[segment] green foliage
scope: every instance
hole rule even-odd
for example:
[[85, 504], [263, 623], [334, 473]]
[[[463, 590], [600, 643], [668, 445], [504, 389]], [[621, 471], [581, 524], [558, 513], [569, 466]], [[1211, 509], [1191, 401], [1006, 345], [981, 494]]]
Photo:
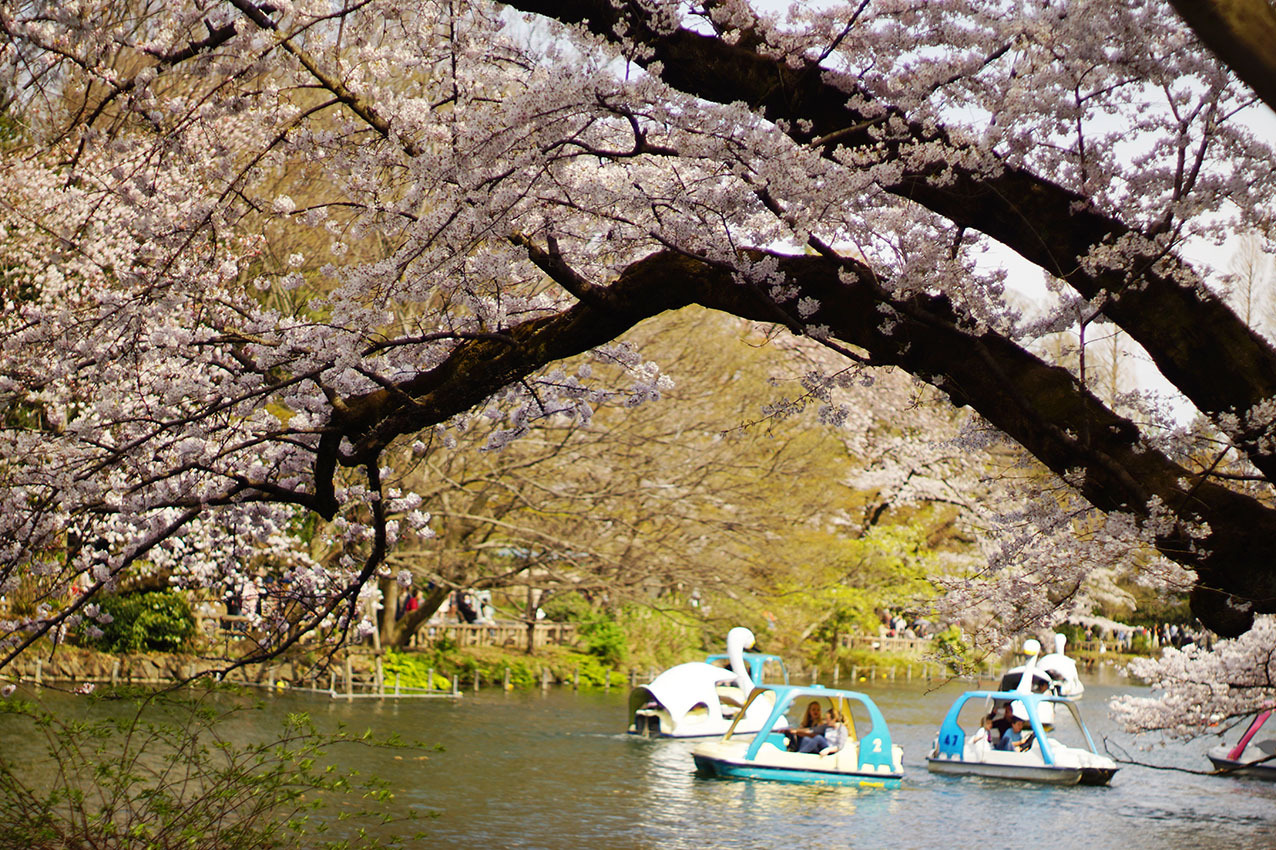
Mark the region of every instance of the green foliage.
[[628, 639], [624, 628], [612, 612], [598, 609], [577, 592], [556, 594], [545, 601], [542, 606], [548, 620], [576, 624], [579, 637], [587, 654], [612, 667], [618, 666], [625, 658]]
[[592, 605], [578, 593], [570, 592], [555, 594], [544, 599], [540, 607], [548, 621], [565, 623], [580, 622], [589, 617], [592, 612]]
[[126, 652], [151, 651], [174, 652], [184, 648], [194, 633], [195, 624], [189, 604], [182, 594], [171, 591], [162, 591], [103, 597], [99, 603], [100, 609], [111, 616], [112, 621], [101, 626], [103, 634], [98, 638], [85, 641], [109, 652]]
[[618, 665], [624, 660], [626, 649], [626, 636], [622, 626], [609, 616], [603, 615], [580, 624], [578, 630], [587, 653], [595, 657], [603, 664], [613, 667]]
[[[707, 623], [695, 616], [683, 605], [676, 612], [643, 604], [630, 604], [616, 612], [617, 622], [627, 635], [626, 658], [629, 666], [639, 669], [660, 670], [684, 661], [701, 659], [707, 651], [724, 652], [726, 627], [716, 623]], [[731, 626], [744, 621], [733, 618]]]
[[969, 669], [972, 664], [972, 649], [963, 639], [960, 629], [956, 625], [952, 625], [934, 635], [934, 647], [935, 653], [949, 668], [958, 673], [962, 673]]
[[436, 645], [434, 651], [426, 653], [408, 653], [387, 651], [383, 658], [383, 669], [389, 682], [392, 682], [397, 674], [400, 687], [447, 691], [451, 689], [451, 681], [440, 671], [451, 668], [455, 665], [444, 657], [446, 653]]
[[[787, 542], [791, 558], [787, 571], [776, 571], [767, 594], [769, 607], [779, 621], [777, 644], [798, 647], [819, 653], [826, 652], [839, 634], [876, 633], [879, 609], [920, 606], [937, 593], [929, 578], [940, 571], [936, 553], [927, 543], [927, 517], [921, 513], [908, 523], [872, 526], [862, 537], [850, 538], [822, 531], [803, 531], [790, 536]], [[824, 646], [817, 647], [803, 640], [800, 633], [813, 623], [808, 633]]]
[[[262, 709], [232, 696], [207, 694], [192, 699], [169, 693], [132, 700], [113, 699], [92, 714], [107, 719], [69, 720], [40, 704], [19, 699], [0, 700], [0, 725], [42, 743], [48, 759], [46, 766], [21, 765], [0, 754], [0, 850], [71, 848], [136, 848], [148, 850], [256, 850], [302, 846], [339, 848], [379, 846], [361, 835], [315, 840], [348, 814], [327, 817], [325, 813], [352, 797], [363, 797], [368, 808], [354, 816], [383, 818], [384, 803], [391, 799], [384, 782], [337, 769], [326, 754], [331, 747], [349, 744], [403, 746], [343, 732], [321, 734], [306, 713], [289, 714], [261, 740], [241, 744], [225, 733], [247, 713]], [[252, 736], [261, 738], [263, 719], [252, 717]]]

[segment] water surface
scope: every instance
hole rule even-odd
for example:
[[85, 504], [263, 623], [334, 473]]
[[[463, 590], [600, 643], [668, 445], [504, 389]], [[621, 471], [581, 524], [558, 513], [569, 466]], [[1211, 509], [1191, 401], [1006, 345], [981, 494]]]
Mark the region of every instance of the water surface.
[[[322, 725], [344, 724], [444, 745], [442, 752], [391, 752], [369, 749], [342, 752], [342, 764], [380, 775], [392, 784], [398, 806], [434, 816], [422, 823], [430, 848], [553, 848], [557, 850], [748, 848], [895, 848], [1010, 847], [1025, 843], [1053, 848], [1268, 848], [1276, 846], [1276, 784], [1123, 765], [1110, 787], [1058, 787], [928, 774], [924, 758], [951, 699], [969, 683], [875, 682], [858, 685], [878, 702], [904, 755], [905, 776], [900, 789], [863, 789], [704, 779], [694, 775], [690, 742], [639, 739], [625, 734], [626, 695], [621, 688], [608, 693], [576, 693], [568, 689], [505, 693], [493, 688], [455, 700], [333, 701], [321, 696], [285, 693], [269, 696], [262, 726], [290, 711], [309, 711]], [[1080, 708], [1102, 750], [1102, 737], [1141, 761], [1198, 770], [1210, 769], [1204, 753], [1216, 741], [1158, 745], [1156, 740], [1137, 741], [1119, 731], [1107, 716], [1106, 702], [1113, 694], [1141, 690], [1116, 681], [1090, 684]]]

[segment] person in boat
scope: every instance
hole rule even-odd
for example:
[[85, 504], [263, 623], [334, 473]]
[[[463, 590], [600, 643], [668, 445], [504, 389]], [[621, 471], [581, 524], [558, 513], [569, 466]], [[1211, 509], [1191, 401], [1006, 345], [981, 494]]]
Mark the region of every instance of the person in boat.
[[1002, 706], [1002, 715], [993, 721], [993, 727], [996, 734], [990, 734], [990, 739], [994, 742], [1000, 739], [1011, 726], [1014, 719], [1013, 709], [1010, 703], [1007, 703]]
[[1009, 729], [1002, 735], [995, 748], [999, 750], [1018, 752], [1025, 750], [1031, 745], [1032, 734], [1026, 737], [1022, 733], [1026, 722], [1023, 717], [1015, 716]]
[[995, 746], [998, 742], [1000, 738], [1000, 733], [995, 730], [994, 723], [996, 720], [996, 711], [990, 712], [981, 719], [981, 726], [971, 737], [970, 742], [972, 745], [984, 742], [991, 746]]
[[828, 724], [823, 721], [821, 708], [818, 702], [812, 700], [807, 706], [800, 727], [785, 729], [784, 733], [788, 741], [788, 750], [805, 753], [816, 752], [828, 743], [817, 746], [813, 739], [819, 737], [824, 741], [824, 734], [828, 728]]
[[825, 742], [825, 746], [818, 750], [820, 755], [824, 756], [836, 753], [844, 747], [849, 739], [849, 731], [844, 718], [837, 708], [831, 708], [828, 717], [829, 728], [823, 736], [816, 736], [816, 740], [822, 737]]

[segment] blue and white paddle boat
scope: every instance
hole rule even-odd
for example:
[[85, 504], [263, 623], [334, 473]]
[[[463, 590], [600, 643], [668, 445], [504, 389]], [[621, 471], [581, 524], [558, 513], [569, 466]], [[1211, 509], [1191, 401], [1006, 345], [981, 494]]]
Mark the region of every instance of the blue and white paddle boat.
[[632, 689], [629, 700], [629, 733], [646, 737], [671, 737], [675, 738], [720, 737], [735, 721], [740, 720], [740, 732], [758, 732], [772, 707], [767, 700], [745, 708], [746, 699], [768, 672], [788, 683], [788, 674], [781, 659], [776, 655], [744, 652], [754, 645], [754, 635], [748, 628], [736, 627], [727, 633], [727, 655], [709, 655], [705, 661], [680, 664], [665, 671], [648, 684]]
[[[903, 772], [901, 748], [893, 744], [888, 727], [880, 711], [868, 695], [853, 691], [831, 689], [820, 686], [777, 686], [758, 688], [752, 692], [740, 717], [720, 740], [698, 744], [692, 752], [697, 769], [704, 776], [738, 779], [756, 779], [798, 783], [868, 787], [899, 787]], [[785, 713], [798, 710], [812, 700], [836, 709], [847, 720], [848, 738], [841, 747], [806, 753], [790, 751], [784, 731], [790, 727]], [[760, 703], [770, 708], [765, 721], [752, 739], [741, 728], [751, 706]], [[856, 733], [854, 718], [857, 711], [868, 720], [869, 728]]]
[[1219, 774], [1254, 778], [1276, 781], [1276, 739], [1268, 739], [1257, 742], [1253, 740], [1259, 731], [1273, 714], [1273, 709], [1267, 709], [1258, 714], [1235, 746], [1222, 745], [1211, 749], [1207, 754]]
[[[1032, 655], [1016, 690], [980, 690], [964, 692], [953, 704], [943, 721], [934, 748], [927, 758], [930, 772], [953, 775], [969, 775], [1067, 785], [1107, 785], [1118, 768], [1112, 759], [1099, 753], [1073, 701], [1048, 691], [1041, 693], [1033, 691], [1033, 663], [1041, 647], [1035, 639], [1025, 642], [1025, 650]], [[980, 708], [977, 717], [982, 719], [992, 707], [1009, 704], [1015, 716], [1024, 721], [1031, 730], [1016, 749], [998, 750], [981, 729], [968, 737], [959, 722], [961, 712], [973, 699]], [[1057, 730], [1056, 711], [1064, 705], [1086, 746], [1069, 746], [1049, 734]]]

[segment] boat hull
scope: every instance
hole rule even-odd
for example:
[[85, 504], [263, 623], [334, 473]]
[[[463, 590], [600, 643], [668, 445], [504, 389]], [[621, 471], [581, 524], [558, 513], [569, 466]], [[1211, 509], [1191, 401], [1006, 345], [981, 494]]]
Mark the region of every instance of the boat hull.
[[928, 758], [928, 769], [934, 773], [959, 776], [973, 776], [1061, 785], [1074, 785], [1081, 784], [1106, 785], [1116, 770], [1099, 768], [1059, 767], [1043, 765], [1014, 765], [946, 759]]
[[854, 772], [831, 770], [817, 770], [769, 765], [756, 762], [740, 761], [710, 757], [699, 754], [693, 754], [697, 770], [703, 776], [731, 779], [763, 780], [805, 784], [850, 786], [865, 788], [899, 788], [901, 774]]
[[1259, 779], [1270, 781], [1276, 781], [1276, 761], [1254, 765], [1247, 762], [1237, 761], [1211, 753], [1208, 756], [1215, 769], [1228, 775]]

